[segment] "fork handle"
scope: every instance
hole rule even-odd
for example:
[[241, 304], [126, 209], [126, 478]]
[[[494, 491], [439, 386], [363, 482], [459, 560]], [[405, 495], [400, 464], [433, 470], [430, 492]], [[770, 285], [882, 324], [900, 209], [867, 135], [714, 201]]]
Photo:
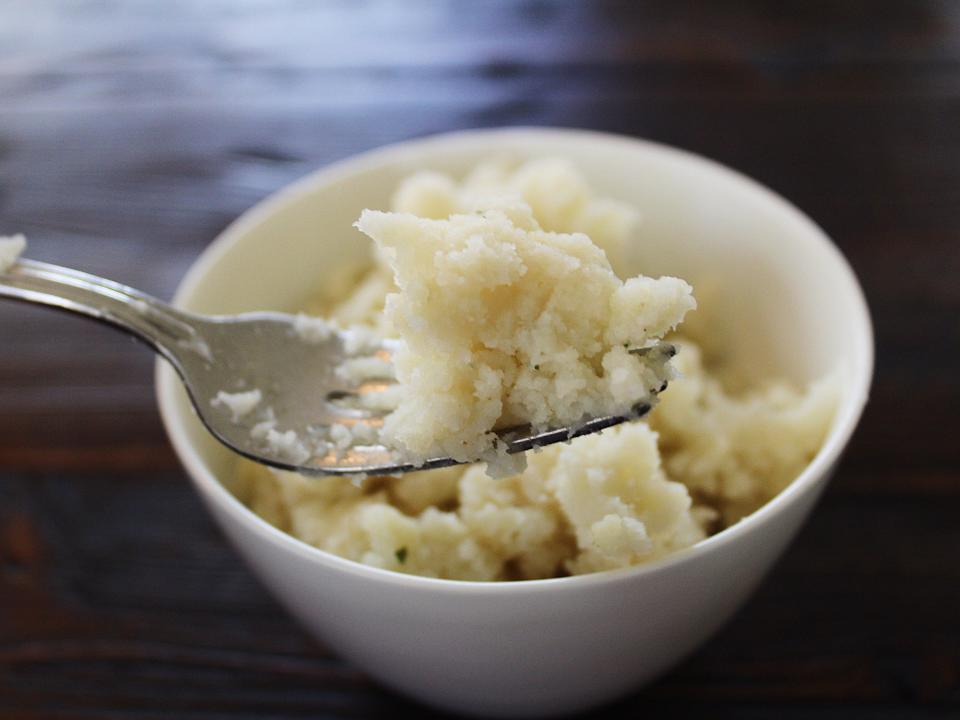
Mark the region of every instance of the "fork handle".
[[75, 270], [37, 261], [21, 259], [4, 273], [0, 272], [0, 297], [48, 306], [89, 317], [108, 324], [135, 336], [178, 365], [176, 356], [187, 348], [203, 354], [203, 342], [190, 322], [190, 316], [149, 295], [119, 283]]

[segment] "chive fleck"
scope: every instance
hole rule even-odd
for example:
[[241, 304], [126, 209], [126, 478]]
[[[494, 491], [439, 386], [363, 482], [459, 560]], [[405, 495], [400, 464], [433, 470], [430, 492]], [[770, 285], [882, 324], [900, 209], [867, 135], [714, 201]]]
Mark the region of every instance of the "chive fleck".
[[395, 556], [399, 564], [404, 564], [407, 558], [408, 552], [408, 547], [404, 546], [395, 550]]
[[540, 369], [540, 365], [538, 364], [536, 364], [532, 367], [534, 367], [534, 370], [539, 371]]

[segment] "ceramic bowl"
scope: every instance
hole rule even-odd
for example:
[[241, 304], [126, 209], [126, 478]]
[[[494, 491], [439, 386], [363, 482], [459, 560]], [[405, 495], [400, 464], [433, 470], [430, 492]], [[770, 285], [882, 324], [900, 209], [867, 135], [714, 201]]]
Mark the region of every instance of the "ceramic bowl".
[[617, 698], [642, 686], [703, 643], [746, 600], [812, 509], [861, 416], [872, 374], [873, 346], [869, 316], [859, 284], [841, 253], [815, 224], [782, 198], [740, 174], [696, 155], [650, 142], [584, 131], [519, 128], [462, 132], [409, 141], [370, 152], [320, 170], [263, 201], [227, 228], [193, 265], [175, 296], [177, 306], [206, 313], [299, 309], [325, 283], [364, 261], [370, 248], [352, 225], [363, 208], [385, 208], [396, 183], [413, 171], [428, 168], [459, 175], [490, 155], [559, 156], [573, 161], [599, 193], [633, 203], [643, 214], [643, 226], [629, 250], [629, 264], [649, 275], [672, 274], [690, 280], [709, 321], [714, 351], [740, 372], [755, 377], [777, 375], [802, 383], [840, 366], [845, 384], [837, 415], [822, 450], [791, 486], [753, 515], [690, 548], [653, 564], [584, 576], [509, 583], [461, 582], [410, 576], [365, 566], [315, 549], [267, 524], [234, 498], [225, 487], [236, 458], [210, 438], [198, 422], [174, 373], [161, 361], [157, 371], [159, 404], [166, 429], [202, 500], [249, 566], [285, 607], [325, 645], [390, 688], [437, 707], [479, 716], [542, 716], [573, 713]]

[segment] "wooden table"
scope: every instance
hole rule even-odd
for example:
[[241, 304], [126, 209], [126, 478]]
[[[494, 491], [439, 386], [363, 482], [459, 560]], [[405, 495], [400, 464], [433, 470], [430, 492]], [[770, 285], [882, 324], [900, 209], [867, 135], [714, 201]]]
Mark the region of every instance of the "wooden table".
[[[780, 191], [821, 223], [847, 255], [863, 281], [876, 322], [878, 366], [871, 406], [833, 484], [805, 530], [750, 603], [720, 635], [659, 682], [606, 711], [613, 716], [708, 714], [712, 718], [960, 718], [960, 154], [960, 2], [793, 4], [715, 3], [393, 2], [0, 0], [0, 234], [21, 231], [32, 238], [31, 256], [93, 271], [168, 297], [192, 260], [226, 223], [271, 191], [325, 163], [388, 142], [461, 127], [536, 124], [597, 128], [673, 143], [728, 163]], [[150, 353], [112, 331], [40, 309], [0, 302], [0, 718], [241, 718], [364, 717], [419, 708], [388, 693], [307, 637], [257, 584], [205, 515], [165, 440], [153, 401]]]

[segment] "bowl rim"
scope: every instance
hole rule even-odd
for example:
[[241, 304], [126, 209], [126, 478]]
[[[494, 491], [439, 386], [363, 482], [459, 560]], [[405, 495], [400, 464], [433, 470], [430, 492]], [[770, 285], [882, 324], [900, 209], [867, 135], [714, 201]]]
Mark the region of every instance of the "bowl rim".
[[861, 417], [869, 395], [874, 365], [874, 330], [863, 290], [850, 264], [826, 233], [805, 213], [776, 192], [740, 172], [707, 157], [655, 141], [599, 131], [549, 127], [515, 126], [464, 130], [422, 136], [374, 148], [320, 167], [260, 200], [225, 227], [192, 264], [175, 291], [173, 304], [181, 309], [212, 267], [250, 230], [269, 217], [282, 212], [321, 185], [333, 184], [339, 178], [395, 162], [433, 145], [482, 144], [494, 137], [547, 138], [558, 141], [572, 140], [624, 146], [664, 156], [739, 185], [779, 211], [809, 239], [827, 251], [845, 276], [856, 316], [857, 337], [850, 339], [861, 344], [860, 362], [853, 367], [848, 380], [851, 387], [839, 405], [830, 431], [816, 456], [790, 484], [768, 502], [733, 525], [692, 545], [645, 564], [573, 576], [504, 582], [442, 579], [411, 574], [366, 565], [319, 549], [269, 524], [235, 497], [206, 466], [188, 438], [185, 425], [178, 420], [175, 391], [180, 381], [170, 366], [159, 357], [155, 365], [156, 393], [162, 422], [178, 458], [204, 497], [232, 514], [245, 529], [270, 544], [333, 570], [407, 588], [462, 593], [523, 593], [558, 587], [581, 588], [664, 572], [674, 566], [712, 553], [771, 522], [827, 475], [847, 445]]

